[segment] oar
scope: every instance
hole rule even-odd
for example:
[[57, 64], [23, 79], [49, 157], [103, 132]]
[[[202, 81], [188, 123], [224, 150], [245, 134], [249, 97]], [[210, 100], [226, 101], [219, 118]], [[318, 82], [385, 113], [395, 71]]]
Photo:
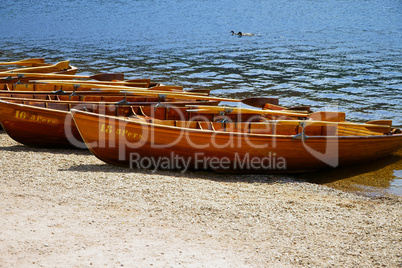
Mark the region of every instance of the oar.
[[189, 89], [191, 90], [187, 90], [187, 92], [193, 92], [200, 93], [204, 93], [208, 95], [210, 95], [210, 89]]
[[[279, 101], [278, 98], [270, 98], [266, 97], [265, 99], [267, 100], [270, 99], [271, 101], [260, 102], [258, 99], [259, 98], [248, 98], [243, 100], [243, 103], [254, 107], [263, 108], [267, 104], [278, 105]], [[280, 107], [279, 105], [278, 107]]]
[[27, 66], [31, 66], [37, 64], [44, 64], [44, 58], [29, 58], [31, 59], [26, 59], [18, 61], [10, 62], [0, 62], [0, 65], [16, 65]]
[[297, 110], [311, 112], [310, 107], [308, 106], [297, 106], [289, 107], [289, 108], [269, 103], [265, 103], [262, 108], [264, 109], [271, 110]]
[[[112, 81], [116, 80], [120, 81], [124, 80], [124, 74], [120, 73], [102, 73], [90, 76], [78, 75], [57, 74], [39, 73], [0, 73], [1, 78], [2, 77], [16, 77], [24, 79], [36, 78], [53, 79], [74, 79], [78, 78], [83, 79], [91, 79], [99, 81]], [[133, 81], [135, 80], [131, 80], [129, 81]]]
[[[83, 87], [91, 88], [95, 87], [104, 86], [118, 86], [129, 87], [135, 89], [136, 87], [144, 89], [148, 89], [147, 85], [150, 83], [142, 82], [138, 82], [118, 81], [83, 81], [57, 80], [46, 80], [42, 82], [46, 82], [48, 81], [51, 83], [55, 82], [56, 83], [71, 85], [73, 85], [80, 84], [82, 88]], [[129, 80], [132, 81], [134, 80]]]
[[304, 126], [302, 125], [308, 126], [312, 125], [313, 126], [326, 126], [330, 125], [337, 126], [347, 126], [354, 127], [369, 128], [374, 129], [378, 128], [385, 129], [383, 128], [388, 129], [387, 133], [392, 128], [388, 125], [383, 125], [373, 124], [363, 123], [341, 122], [322, 121], [308, 120], [270, 120], [263, 123], [277, 124], [286, 125], [297, 125]]
[[[369, 121], [365, 123], [367, 124], [375, 124], [386, 125], [392, 128], [392, 120], [375, 120], [373, 121]], [[372, 128], [368, 127], [366, 127], [370, 130], [374, 130]], [[391, 131], [389, 129], [388, 131], [384, 131], [384, 133], [387, 132]]]
[[[205, 99], [208, 100], [212, 100], [234, 102], [240, 102], [256, 107], [263, 107], [267, 103], [278, 103], [278, 98], [266, 97], [262, 97], [248, 98], [241, 100], [215, 97], [211, 97], [211, 99]], [[144, 90], [144, 88], [140, 88], [125, 86], [124, 88], [123, 86], [103, 85], [92, 84], [88, 82], [82, 87], [87, 88], [101, 88], [106, 89], [110, 91], [119, 91], [123, 90], [126, 92], [135, 91], [136, 93], [140, 92], [137, 90]], [[158, 94], [158, 90], [164, 92], [159, 92], [159, 94], [166, 94], [166, 91], [170, 91], [170, 89], [174, 89], [181, 90], [184, 88], [183, 87], [177, 86], [159, 86], [150, 88], [145, 92], [153, 91]], [[204, 91], [191, 90], [187, 91], [178, 91], [183, 93], [186, 96], [191, 95], [198, 96], [202, 96], [206, 97], [209, 96], [209, 91]], [[60, 85], [66, 84], [70, 84], [76, 85], [80, 84], [79, 82], [67, 81], [56, 81], [49, 80], [45, 81], [36, 81], [38, 82], [42, 82]], [[180, 98], [180, 96], [176, 96], [176, 98]]]
[[[136, 90], [123, 90], [118, 92], [123, 94], [142, 95], [161, 97], [161, 96], [169, 98], [185, 99], [200, 100], [222, 101], [229, 102], [242, 102], [246, 100], [249, 104], [250, 98], [244, 99], [235, 99], [216, 97], [210, 96], [209, 94], [203, 95], [195, 95], [200, 93], [191, 92], [187, 91], [179, 92], [165, 92], [149, 90], [140, 91]], [[259, 97], [255, 97], [255, 103], [260, 103], [267, 102], [272, 100], [272, 98]], [[98, 90], [105, 93], [116, 92], [115, 88], [111, 90], [103, 89], [93, 89], [93, 91]]]
[[[163, 89], [165, 92], [165, 90], [174, 91], [183, 91], [183, 87], [179, 86], [163, 85], [160, 85], [152, 87], [151, 86], [150, 90], [159, 90]], [[194, 93], [198, 93], [200, 92], [196, 92]]]
[[69, 61], [63, 61], [53, 65], [36, 67], [24, 68], [14, 69], [2, 72], [5, 73], [38, 73], [55, 72], [70, 68], [69, 67]]
[[[137, 81], [139, 82], [133, 82], [136, 80], [122, 81], [106, 81], [102, 80], [100, 81], [66, 80], [47, 80], [53, 77], [46, 74], [43, 76], [44, 80], [34, 80], [30, 79], [30, 74], [26, 73], [23, 77], [21, 74], [10, 74], [18, 77], [18, 79], [22, 79], [26, 82], [27, 78], [29, 82], [34, 83], [42, 82], [51, 84], [64, 85], [75, 85], [79, 84], [83, 87], [90, 88], [97, 87], [100, 85], [112, 85], [116, 86], [135, 87], [148, 88], [149, 83], [145, 82]], [[78, 76], [74, 77], [74, 75], [69, 75], [64, 78], [72, 78], [70, 79], [79, 78], [99, 78], [103, 79], [102, 74], [91, 76]], [[0, 73], [0, 76], [4, 76], [9, 75], [8, 73]], [[40, 74], [31, 78], [41, 78], [42, 76]], [[112, 74], [104, 74], [108, 77], [112, 77]], [[10, 83], [8, 79], [4, 79], [6, 80], [2, 82]], [[121, 77], [118, 73], [115, 77]]]
[[[181, 99], [204, 100], [218, 101], [231, 102], [236, 102], [236, 103], [245, 101], [246, 100], [249, 104], [250, 100], [250, 98], [244, 99], [235, 99], [216, 97], [211, 96], [207, 95], [207, 96], [196, 95], [192, 94], [191, 96], [187, 95], [193, 92], [183, 91], [183, 93], [175, 92], [158, 92], [150, 90], [141, 91], [129, 91], [123, 90], [118, 92], [125, 94], [140, 95], [144, 95], [160, 97], [174, 98]], [[259, 97], [255, 97], [255, 103], [259, 103], [266, 102], [272, 100], [272, 98]], [[93, 89], [95, 93], [95, 90], [100, 90], [98, 91], [108, 93], [112, 92], [116, 92], [116, 90], [111, 90], [111, 91], [103, 89]]]
[[[129, 87], [118, 86], [108, 85], [92, 85], [92, 87], [88, 86], [93, 90], [97, 90], [101, 92], [115, 92], [117, 91], [124, 94], [140, 95], [144, 95], [160, 97], [163, 96], [169, 98], [185, 99], [208, 100], [220, 101], [235, 102], [242, 102], [246, 100], [249, 101], [250, 98], [244, 100], [224, 98], [207, 96], [205, 94], [193, 92], [184, 91], [180, 92], [158, 91], [141, 88]], [[254, 103], [260, 103], [272, 101], [272, 98], [256, 97]], [[53, 81], [42, 81], [32, 81], [39, 83], [46, 83], [58, 85], [65, 85], [65, 82]], [[71, 85], [80, 85], [80, 82], [67, 81]]]
[[385, 125], [392, 126], [392, 120], [388, 120], [387, 119], [383, 120], [379, 120], [369, 121], [365, 123], [367, 124], [376, 124]]
[[[50, 80], [38, 81], [34, 80], [30, 82], [37, 82], [53, 84], [62, 85], [80, 85], [87, 88], [102, 87], [108, 86], [105, 88], [116, 88], [120, 89], [120, 87], [125, 87], [122, 89], [133, 89], [133, 90], [137, 87], [144, 89], [147, 89], [149, 84], [148, 79], [132, 79], [134, 80], [118, 81], [99, 81], [67, 80]], [[150, 88], [149, 89], [157, 90], [170, 91], [175, 90], [175, 88], [181, 88], [181, 92], [183, 87], [169, 86], [158, 86]]]
[[[207, 106], [205, 107], [201, 105], [188, 105], [193, 109], [211, 109], [217, 111], [230, 111], [236, 113], [240, 113], [246, 111], [254, 111], [257, 113], [261, 113], [280, 112], [289, 112], [306, 115], [309, 113], [307, 111], [289, 110], [261, 110], [245, 108], [241, 107], [219, 106], [215, 107], [211, 107]], [[242, 103], [244, 101], [243, 99]]]
[[[202, 92], [194, 91], [183, 91], [183, 87], [179, 86], [158, 86], [149, 88], [145, 87], [146, 85], [145, 83], [143, 87], [139, 87], [137, 82], [128, 82], [136, 80], [132, 80], [113, 82], [109, 82], [105, 83], [93, 81], [81, 81], [59, 80], [46, 80], [44, 81], [40, 80], [36, 80], [30, 82], [54, 84], [52, 85], [79, 85], [83, 88], [102, 88], [107, 89], [111, 91], [116, 90], [120, 91], [121, 90], [131, 91], [144, 90], [161, 91], [182, 92], [186, 94], [192, 95], [207, 96], [210, 94]], [[137, 87], [132, 86], [137, 84]]]
[[339, 136], [363, 136], [380, 135], [383, 133], [376, 128], [376, 131], [371, 131], [364, 127], [348, 126], [337, 126], [337, 130], [336, 134]]
[[[158, 88], [161, 90], [151, 90], [147, 88], [136, 87], [132, 87], [121, 85], [107, 85], [100, 82], [96, 83], [92, 81], [80, 81], [58, 80], [37, 80], [32, 82], [49, 84], [56, 85], [62, 85], [60, 86], [67, 85], [78, 85], [82, 88], [95, 89], [105, 89], [108, 91], [121, 91], [123, 90], [129, 92], [129, 91], [138, 92], [142, 91], [149, 92], [153, 92], [161, 94], [166, 94], [164, 93], [170, 92], [170, 88], [168, 85], [166, 92], [163, 85]], [[203, 93], [192, 92], [182, 91], [175, 91], [188, 96], [188, 95], [201, 96], [207, 96], [207, 94]]]
[[267, 110], [259, 110], [243, 108], [222, 107], [216, 106], [212, 107], [208, 106], [190, 105], [187, 106], [192, 108], [186, 111], [190, 112], [209, 113], [225, 112], [228, 113], [235, 113], [239, 114], [244, 113], [250, 114], [271, 115], [280, 115], [284, 116], [301, 117], [307, 117], [308, 115], [304, 112], [295, 112], [289, 111]]
[[[205, 100], [217, 101], [234, 102], [241, 102], [244, 100], [237, 99], [233, 99], [217, 97], [210, 96], [190, 95], [186, 94], [186, 91], [180, 92], [168, 92], [152, 91], [148, 90], [138, 91], [127, 91], [123, 90], [119, 92], [125, 94], [137, 95], [141, 95], [159, 97], [174, 98], [178, 99]], [[98, 91], [102, 92], [105, 91], [101, 89]]]
[[278, 99], [273, 97], [271, 102], [258, 102], [258, 98], [248, 98], [250, 99], [246, 99], [242, 102], [248, 105], [264, 109], [271, 110], [297, 110], [310, 112], [310, 107], [308, 106], [301, 106], [287, 107], [279, 106], [278, 103]]
[[[94, 101], [89, 101], [67, 100], [60, 100], [38, 99], [27, 98], [9, 97], [4, 97], [0, 96], [0, 100], [11, 101], [15, 101], [24, 102], [24, 104], [32, 102], [49, 103], [59, 103], [84, 104], [82, 103], [89, 104], [114, 105], [118, 104], [118, 102], [114, 101], [103, 101], [101, 102], [93, 100]], [[132, 102], [126, 102], [127, 105], [136, 106], [151, 106], [159, 104], [161, 104], [161, 102], [155, 101], [134, 101]], [[164, 107], [166, 105], [183, 107], [192, 102], [163, 102]], [[122, 94], [121, 97], [125, 97]], [[212, 106], [215, 103], [211, 103]]]

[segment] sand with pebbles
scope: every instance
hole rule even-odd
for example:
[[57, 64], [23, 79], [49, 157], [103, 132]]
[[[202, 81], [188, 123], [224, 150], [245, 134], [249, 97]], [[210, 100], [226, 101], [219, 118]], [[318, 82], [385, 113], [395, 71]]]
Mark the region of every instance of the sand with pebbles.
[[281, 267], [402, 267], [402, 203], [400, 198], [371, 198], [348, 193], [322, 186], [293, 180], [285, 176], [220, 175], [209, 172], [189, 172], [185, 173], [160, 171], [155, 174], [145, 170], [131, 170], [110, 166], [97, 159], [85, 150], [54, 150], [30, 148], [20, 145], [1, 132], [0, 137], [0, 159], [1, 169], [0, 192], [0, 267], [146, 267]]

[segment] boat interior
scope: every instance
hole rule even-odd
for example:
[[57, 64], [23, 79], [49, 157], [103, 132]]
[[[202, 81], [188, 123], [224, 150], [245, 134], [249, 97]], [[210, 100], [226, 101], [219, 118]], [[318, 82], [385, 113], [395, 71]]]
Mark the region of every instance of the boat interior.
[[112, 116], [155, 124], [175, 127], [216, 131], [279, 135], [296, 135], [300, 134], [300, 138], [305, 138], [302, 136], [369, 136], [388, 135], [396, 131], [389, 126], [383, 125], [376, 126], [372, 125], [356, 124], [344, 122], [328, 122], [309, 120], [278, 120], [273, 116], [265, 116], [259, 114], [235, 113], [237, 114], [211, 113], [187, 112], [188, 108], [184, 107], [149, 106], [104, 104], [94, 103], [88, 103], [77, 105], [70, 102], [14, 99], [9, 101], [15, 103], [67, 112], [73, 108], [104, 115]]

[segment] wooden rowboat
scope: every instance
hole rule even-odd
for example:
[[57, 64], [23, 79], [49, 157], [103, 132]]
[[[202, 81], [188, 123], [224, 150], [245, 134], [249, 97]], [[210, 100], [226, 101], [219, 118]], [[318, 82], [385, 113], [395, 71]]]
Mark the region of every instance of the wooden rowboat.
[[33, 67], [18, 68], [10, 69], [2, 69], [1, 68], [0, 73], [15, 73], [13, 74], [22, 73], [47, 73], [64, 74], [68, 74], [73, 75], [77, 72], [78, 68], [73, 66], [70, 66], [69, 61], [63, 61], [55, 64], [45, 64], [45, 63], [37, 65], [33, 65]]
[[212, 105], [218, 105], [221, 101], [211, 101], [183, 100], [144, 96], [127, 95], [111, 92], [107, 94], [95, 91], [81, 92], [78, 94], [65, 94], [58, 92], [6, 92], [0, 91], [0, 99], [9, 100], [40, 101], [46, 102], [49, 101], [70, 102], [74, 104], [82, 102], [93, 102], [109, 104], [114, 104], [135, 103], [148, 103], [146, 105], [171, 105], [180, 106], [200, 104], [209, 106]]
[[43, 58], [28, 58], [30, 59], [25, 59], [17, 61], [7, 62], [0, 62], [0, 66], [3, 65], [15, 65], [20, 66], [33, 67], [46, 65], [45, 63], [45, 59]]
[[[30, 83], [30, 81], [42, 80], [59, 79], [71, 80], [78, 79], [86, 79], [98, 81], [109, 82], [117, 82], [121, 83], [127, 81], [124, 81], [124, 74], [120, 73], [102, 73], [90, 76], [82, 75], [59, 74], [53, 73], [0, 73], [0, 84], [8, 83], [13, 84], [17, 83], [20, 84], [24, 83], [25, 84]], [[143, 81], [147, 82], [148, 78]], [[137, 79], [133, 80], [137, 82]], [[131, 82], [129, 79], [127, 82]]]
[[[5, 98], [4, 96], [0, 102], [0, 122], [4, 130], [8, 133], [10, 137], [19, 142], [26, 145], [40, 147], [70, 147], [74, 146], [80, 148], [85, 147], [73, 121], [69, 112], [72, 108], [85, 110], [112, 115], [126, 117], [140, 115], [154, 118], [165, 119], [188, 120], [195, 116], [205, 118], [212, 121], [225, 120], [235, 121], [254, 120], [259, 120], [263, 117], [253, 114], [244, 114], [240, 116], [236, 114], [224, 116], [207, 113], [195, 113], [185, 112], [189, 108], [176, 106], [192, 104], [196, 102], [153, 102], [150, 103], [144, 102], [152, 100], [150, 98], [140, 100], [143, 102], [121, 103], [101, 103], [95, 100], [93, 96], [85, 101], [55, 100]], [[202, 104], [216, 105], [220, 102], [212, 101], [210, 102], [202, 102]], [[107, 100], [106, 96], [94, 96], [103, 98], [103, 100]], [[168, 107], [169, 103], [176, 107]]]
[[[176, 100], [224, 101], [233, 102], [241, 102], [248, 105], [261, 108], [267, 103], [278, 106], [278, 98], [272, 97], [256, 97], [239, 100], [209, 96], [209, 91], [201, 89], [189, 90], [184, 91], [182, 87], [177, 88], [176, 86], [158, 86], [147, 89], [145, 88], [138, 89], [138, 88], [123, 87], [125, 90], [113, 88], [111, 90], [105, 89], [95, 89], [88, 91], [84, 90], [79, 87], [74, 87], [74, 84], [65, 84], [61, 85], [57, 84], [37, 83], [30, 83], [26, 84], [2, 84], [3, 90], [0, 90], [0, 97], [2, 96], [24, 98], [36, 98], [36, 96], [51, 95], [77, 95], [70, 100], [83, 100], [77, 96], [96, 95], [103, 95], [138, 96], [150, 98], [157, 98], [161, 100], [171, 101]], [[285, 109], [285, 107], [281, 107], [281, 109]]]
[[[221, 172], [247, 172], [251, 173], [268, 172], [301, 172], [347, 165], [352, 165], [378, 159], [386, 156], [402, 147], [402, 134], [390, 134], [399, 132], [387, 125], [361, 124], [342, 122], [314, 121], [285, 121], [234, 123], [220, 123], [192, 121], [163, 120], [136, 118], [124, 118], [76, 110], [71, 110], [72, 114], [81, 136], [92, 153], [101, 160], [114, 165], [136, 168], [189, 169], [209, 169]], [[384, 130], [389, 131], [384, 135]]]

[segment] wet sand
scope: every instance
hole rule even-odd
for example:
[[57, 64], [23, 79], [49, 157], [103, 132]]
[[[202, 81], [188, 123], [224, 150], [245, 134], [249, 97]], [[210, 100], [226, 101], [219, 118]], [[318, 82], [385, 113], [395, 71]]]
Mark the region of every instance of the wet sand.
[[1, 169], [0, 192], [0, 267], [142, 267], [146, 266], [167, 267], [378, 267], [402, 267], [402, 203], [399, 197], [372, 197], [355, 194], [312, 183], [295, 180], [287, 176], [222, 175], [209, 172], [189, 172], [185, 173], [162, 171], [154, 173], [144, 170], [129, 170], [105, 164], [84, 150], [56, 150], [29, 148], [13, 141], [4, 132], [0, 132], [0, 159]]
[[395, 171], [402, 170], [402, 148], [400, 150], [389, 156], [382, 159], [358, 165], [330, 170], [327, 170], [314, 173], [297, 175], [296, 178], [315, 183], [323, 184], [332, 188], [370, 196], [393, 196], [402, 197], [402, 178], [395, 176]]

